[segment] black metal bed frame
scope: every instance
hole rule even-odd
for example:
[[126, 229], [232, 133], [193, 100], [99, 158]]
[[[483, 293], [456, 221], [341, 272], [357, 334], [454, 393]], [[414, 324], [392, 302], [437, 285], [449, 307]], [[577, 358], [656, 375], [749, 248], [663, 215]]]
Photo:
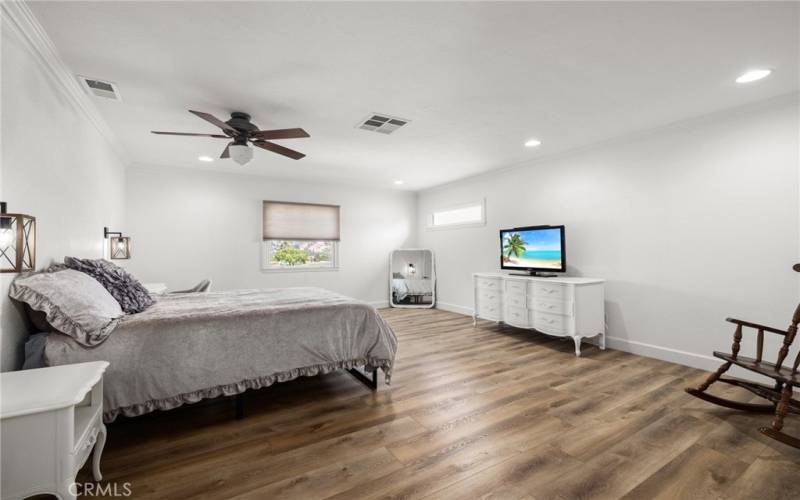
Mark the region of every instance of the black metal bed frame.
[[[373, 391], [377, 390], [378, 386], [378, 370], [377, 368], [372, 371], [371, 378], [366, 374], [357, 368], [346, 369], [354, 378]], [[239, 393], [234, 396], [235, 412], [235, 417], [238, 421], [244, 418], [244, 393]]]

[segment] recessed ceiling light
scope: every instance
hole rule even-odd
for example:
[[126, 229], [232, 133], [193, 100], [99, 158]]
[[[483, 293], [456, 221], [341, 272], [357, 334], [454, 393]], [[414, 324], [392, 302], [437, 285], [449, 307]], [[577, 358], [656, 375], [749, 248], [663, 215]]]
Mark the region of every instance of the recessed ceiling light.
[[527, 147], [536, 147], [540, 145], [541, 145], [541, 141], [537, 139], [528, 139], [530, 140], [526, 141], [524, 145]]
[[404, 181], [402, 180], [395, 180], [394, 183], [396, 185], [403, 185], [404, 183]]
[[209, 156], [199, 156], [198, 159], [199, 161], [208, 162], [212, 162], [213, 160], [213, 158]]
[[736, 79], [736, 83], [748, 83], [760, 80], [770, 75], [772, 71], [768, 69], [754, 69], [746, 72], [740, 76]]

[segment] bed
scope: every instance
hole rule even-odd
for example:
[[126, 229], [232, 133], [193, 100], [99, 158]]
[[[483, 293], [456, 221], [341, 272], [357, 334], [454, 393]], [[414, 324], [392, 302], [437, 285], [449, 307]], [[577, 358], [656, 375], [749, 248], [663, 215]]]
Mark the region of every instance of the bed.
[[97, 346], [87, 347], [62, 334], [48, 334], [43, 342], [43, 362], [49, 366], [105, 359], [111, 363], [104, 380], [104, 420], [109, 423], [120, 415], [135, 416], [157, 410], [167, 410], [203, 399], [234, 395], [300, 377], [327, 373], [336, 370], [362, 367], [376, 378], [378, 368], [385, 373], [385, 381], [389, 384], [398, 342], [393, 331], [373, 307], [365, 303], [319, 288], [288, 288], [165, 295], [155, 297], [156, 303], [143, 312], [123, 316], [108, 337]]
[[392, 292], [395, 298], [395, 302], [398, 303], [408, 298], [412, 300], [419, 300], [423, 297], [432, 296], [433, 289], [432, 284], [432, 280], [421, 278], [392, 278]]

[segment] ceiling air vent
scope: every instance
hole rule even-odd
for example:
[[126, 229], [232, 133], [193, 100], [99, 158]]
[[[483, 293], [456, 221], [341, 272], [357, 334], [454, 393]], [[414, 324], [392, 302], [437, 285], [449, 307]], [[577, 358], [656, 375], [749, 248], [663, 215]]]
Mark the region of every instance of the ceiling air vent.
[[372, 113], [356, 125], [357, 128], [376, 132], [384, 134], [391, 134], [399, 128], [407, 124], [410, 120], [390, 116], [385, 114]]
[[85, 89], [91, 94], [100, 97], [113, 100], [121, 101], [121, 97], [117, 87], [113, 82], [109, 82], [82, 76], [78, 76]]

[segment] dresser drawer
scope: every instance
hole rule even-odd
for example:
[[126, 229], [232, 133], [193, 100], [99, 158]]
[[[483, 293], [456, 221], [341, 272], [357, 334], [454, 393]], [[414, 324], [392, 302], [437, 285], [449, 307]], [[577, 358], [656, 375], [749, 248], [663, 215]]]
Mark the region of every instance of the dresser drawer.
[[502, 290], [502, 280], [499, 278], [495, 278], [477, 277], [476, 280], [477, 287], [480, 289], [495, 290], [499, 291]]
[[502, 294], [500, 290], [486, 289], [482, 288], [477, 290], [477, 294], [478, 302], [481, 303], [500, 302], [502, 298]]
[[568, 333], [568, 324], [569, 320], [566, 316], [539, 312], [535, 312], [534, 315], [534, 328], [543, 332], [557, 334], [564, 334]]
[[560, 301], [537, 298], [535, 297], [529, 300], [529, 308], [533, 310], [547, 313], [573, 316], [574, 314], [573, 302], [569, 301]]
[[527, 283], [523, 281], [505, 281], [505, 290], [507, 294], [519, 295], [524, 297], [527, 292]]
[[529, 312], [526, 308], [512, 307], [507, 306], [505, 310], [504, 319], [505, 322], [513, 326], [521, 327], [525, 328], [530, 326], [530, 321]]
[[537, 282], [532, 284], [533, 296], [538, 299], [544, 298], [545, 299], [556, 300], [561, 301], [570, 299], [567, 286], [558, 284], [552, 284]]
[[506, 306], [519, 308], [526, 309], [527, 307], [527, 298], [523, 295], [509, 294], [504, 295], [504, 301]]
[[502, 305], [498, 302], [491, 302], [489, 303], [479, 303], [477, 310], [478, 316], [483, 318], [497, 320], [502, 320]]
[[94, 447], [97, 443], [98, 436], [100, 432], [100, 422], [98, 421], [89, 429], [83, 441], [79, 443], [74, 452], [74, 460], [73, 465], [75, 474], [80, 470], [87, 460]]

